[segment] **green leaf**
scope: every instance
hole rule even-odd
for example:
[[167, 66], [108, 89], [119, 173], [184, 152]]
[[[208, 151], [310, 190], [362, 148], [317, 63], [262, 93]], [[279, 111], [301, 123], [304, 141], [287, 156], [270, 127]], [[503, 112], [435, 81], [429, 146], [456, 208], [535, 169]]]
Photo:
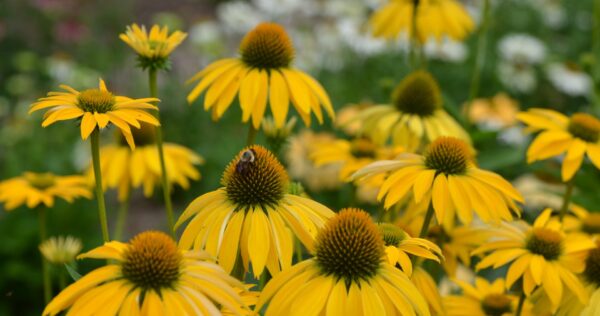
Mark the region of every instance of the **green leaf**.
[[78, 273], [74, 268], [69, 265], [65, 263], [64, 265], [65, 265], [67, 271], [73, 280], [76, 281], [80, 279], [81, 278], [81, 274]]

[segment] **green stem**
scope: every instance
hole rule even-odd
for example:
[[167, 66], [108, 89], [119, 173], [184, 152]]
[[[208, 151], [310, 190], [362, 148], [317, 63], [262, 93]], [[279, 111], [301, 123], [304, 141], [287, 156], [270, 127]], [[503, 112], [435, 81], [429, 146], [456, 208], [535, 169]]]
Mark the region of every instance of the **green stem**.
[[255, 139], [257, 134], [257, 129], [253, 126], [252, 122], [249, 122], [249, 128], [248, 132], [246, 145], [249, 146], [253, 145], [255, 143]]
[[261, 291], [262, 291], [271, 278], [271, 274], [265, 269], [261, 275], [259, 279], [258, 285], [258, 289]]
[[419, 238], [426, 238], [430, 225], [432, 219], [434, 214], [434, 209], [432, 204], [430, 204], [426, 213], [421, 229], [419, 236]]
[[419, 2], [421, 0], [413, 0], [413, 7], [412, 16], [410, 37], [409, 42], [410, 42], [409, 51], [409, 55], [410, 65], [413, 71], [414, 70], [418, 69], [420, 66], [419, 58], [422, 57], [420, 51], [420, 45], [418, 36], [417, 21]]
[[[175, 224], [169, 184], [164, 155], [162, 127], [160, 125], [156, 127], [156, 143], [159, 157], [161, 172], [161, 182], [166, 211], [169, 231], [173, 237], [175, 237], [174, 224]], [[153, 68], [149, 68], [149, 79], [150, 97], [157, 97], [157, 70]], [[155, 117], [160, 121], [160, 116], [159, 111], [155, 111]]]
[[525, 298], [526, 298], [524, 292], [522, 292], [519, 299], [517, 308], [515, 314], [515, 316], [521, 316], [524, 304]]
[[60, 269], [59, 276], [59, 288], [61, 291], [65, 288], [66, 288], [67, 283], [66, 280], [66, 276], [65, 271], [64, 269]]
[[120, 240], [122, 239], [124, 230], [127, 218], [130, 200], [130, 195], [128, 192], [127, 195], [124, 200], [120, 202], [118, 211], [117, 220], [115, 231], [115, 237], [114, 235], [115, 240]]
[[99, 140], [99, 132], [98, 128], [95, 128], [91, 135], [91, 147], [93, 166], [95, 178], [96, 193], [96, 197], [98, 204], [99, 219], [101, 226], [103, 241], [107, 243], [110, 239], [109, 236], [109, 232], [107, 223], [107, 219], [105, 201], [104, 193], [103, 188], [102, 176], [100, 163]]
[[559, 217], [562, 223], [563, 219], [568, 212], [574, 186], [574, 175], [573, 178], [566, 183], [566, 189], [564, 197], [562, 206], [560, 210]]
[[[49, 267], [49, 263], [40, 252], [42, 264], [43, 284], [44, 301], [46, 305], [50, 302], [51, 296], [51, 283]], [[46, 225], [46, 208], [41, 206], [38, 210], [39, 220], [39, 227], [40, 243], [42, 243], [46, 240], [47, 236]]]
[[481, 72], [485, 62], [485, 57], [487, 42], [487, 36], [490, 20], [490, 0], [484, 0], [481, 15], [482, 13], [482, 22], [478, 36], [477, 49], [475, 57], [474, 67], [471, 80], [469, 96], [464, 113], [467, 123], [468, 121], [468, 116], [471, 105], [474, 99], [478, 96], [480, 87], [481, 76]]
[[592, 56], [594, 56], [593, 70], [592, 71], [594, 100], [593, 104], [595, 107], [596, 113], [600, 114], [600, 0], [594, 0], [593, 7], [593, 20], [592, 43]]

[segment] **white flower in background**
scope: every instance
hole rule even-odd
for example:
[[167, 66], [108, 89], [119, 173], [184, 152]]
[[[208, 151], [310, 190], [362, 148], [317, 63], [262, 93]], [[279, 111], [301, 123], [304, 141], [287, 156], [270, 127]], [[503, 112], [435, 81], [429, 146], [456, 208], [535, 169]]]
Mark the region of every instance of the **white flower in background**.
[[233, 1], [220, 4], [217, 8], [217, 12], [216, 13], [218, 18], [222, 23], [225, 31], [227, 32], [241, 35], [246, 33], [260, 23], [268, 19], [263, 15], [253, 6], [249, 3], [244, 1]]
[[272, 19], [275, 18], [280, 17], [287, 18], [285, 17], [294, 18], [299, 14], [311, 16], [319, 12], [317, 4], [315, 1], [298, 0], [254, 0], [253, 2], [259, 11], [260, 11], [265, 15]]
[[498, 50], [501, 58], [506, 61], [521, 64], [538, 64], [544, 61], [546, 54], [546, 46], [542, 41], [535, 37], [525, 34], [510, 34], [501, 39], [498, 45]]
[[566, 25], [567, 19], [567, 13], [565, 9], [564, 5], [561, 0], [529, 0], [530, 4], [539, 11], [541, 17], [546, 25], [547, 26], [553, 29], [557, 29], [561, 28]]
[[92, 69], [79, 65], [71, 59], [65, 56], [59, 55], [49, 57], [46, 61], [46, 69], [50, 77], [56, 82], [75, 82], [80, 86], [92, 86], [97, 83], [97, 78], [101, 76], [98, 72]]
[[355, 19], [348, 18], [338, 21], [337, 26], [341, 37], [344, 42], [352, 51], [361, 56], [370, 56], [379, 54], [385, 51], [387, 46], [385, 40], [373, 37], [371, 32], [368, 30], [366, 22]]
[[498, 135], [498, 139], [500, 142], [508, 145], [520, 147], [521, 146], [528, 142], [529, 138], [521, 126], [514, 126], [512, 127], [501, 130]]
[[449, 62], [453, 62], [457, 63], [464, 62], [468, 55], [468, 50], [465, 44], [460, 42], [445, 38], [441, 41], [437, 41], [436, 39], [432, 38], [424, 45], [424, 52], [426, 56], [430, 59], [435, 59], [444, 61]]
[[556, 89], [568, 95], [576, 97], [577, 96], [589, 96], [592, 88], [592, 78], [586, 73], [577, 65], [573, 63], [568, 62], [566, 63], [556, 63], [550, 64], [547, 68], [548, 79], [549, 79]]
[[511, 63], [509, 62], [503, 61], [498, 64], [498, 74], [500, 80], [506, 88], [512, 91], [522, 93], [528, 93], [534, 90], [537, 85], [537, 80], [535, 68], [528, 64]]
[[323, 2], [322, 14], [326, 16], [331, 17], [335, 19], [339, 19], [344, 20], [349, 18], [352, 19], [359, 19], [364, 20], [368, 17], [369, 7], [363, 0], [329, 0]]
[[207, 20], [199, 22], [193, 24], [189, 31], [189, 39], [193, 44], [201, 46], [210, 45], [221, 40], [221, 31], [220, 27], [218, 23], [212, 20]]
[[344, 44], [335, 25], [327, 23], [317, 23], [312, 28], [313, 32], [303, 32], [289, 27], [290, 33], [298, 52], [294, 63], [297, 67], [314, 71], [321, 69], [326, 69], [334, 71], [343, 67], [345, 59], [344, 52]]

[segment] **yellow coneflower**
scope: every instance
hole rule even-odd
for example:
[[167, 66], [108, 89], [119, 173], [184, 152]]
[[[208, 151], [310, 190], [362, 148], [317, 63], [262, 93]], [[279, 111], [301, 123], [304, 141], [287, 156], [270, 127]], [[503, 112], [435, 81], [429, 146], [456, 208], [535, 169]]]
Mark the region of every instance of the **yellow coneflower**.
[[180, 250], [172, 239], [164, 233], [149, 231], [137, 235], [128, 243], [113, 241], [79, 256], [79, 258], [110, 259], [108, 264], [89, 273], [66, 288], [47, 305], [42, 315], [55, 315], [68, 309], [67, 315], [85, 315], [89, 314], [112, 315], [218, 315], [220, 305], [240, 315], [249, 311], [234, 288], [243, 288], [243, 284], [227, 274], [217, 265], [209, 261], [210, 255], [200, 252]]
[[[460, 316], [464, 315], [475, 316], [504, 316], [515, 315], [518, 305], [519, 297], [506, 292], [505, 283], [504, 279], [498, 278], [491, 283], [484, 278], [476, 277], [474, 285], [461, 281], [456, 280], [454, 281], [462, 290], [462, 295], [451, 295], [444, 297], [444, 306], [447, 316]], [[525, 306], [521, 312], [521, 316], [533, 315], [530, 304], [524, 302]]]
[[563, 222], [563, 227], [566, 232], [581, 232], [592, 236], [600, 235], [600, 212], [590, 212], [584, 208], [580, 206], [575, 204], [570, 204], [570, 211], [573, 215], [568, 215], [564, 217]]
[[499, 129], [508, 127], [516, 124], [517, 120], [516, 116], [519, 111], [519, 103], [515, 100], [505, 93], [500, 93], [489, 99], [474, 99], [469, 106], [465, 106], [465, 110], [468, 110], [467, 116], [471, 122], [488, 129]]
[[489, 237], [490, 233], [482, 228], [467, 226], [456, 226], [451, 229], [446, 229], [442, 226], [438, 225], [430, 228], [427, 237], [440, 246], [444, 258], [442, 265], [448, 276], [455, 277], [460, 264], [470, 268], [471, 264], [471, 252], [480, 245], [484, 244]]
[[[472, 32], [475, 26], [473, 21], [463, 6], [458, 2], [454, 0], [390, 0], [388, 3], [374, 13], [369, 22], [373, 28], [374, 35], [388, 39], [394, 39], [404, 32], [417, 39], [422, 43], [426, 42], [429, 38], [434, 37], [439, 40], [446, 36], [459, 41], [464, 39], [468, 34]], [[413, 25], [417, 28], [413, 32]], [[416, 17], [416, 21], [412, 20]]]
[[341, 211], [319, 232], [314, 250], [315, 257], [298, 263], [291, 268], [274, 277], [266, 286], [262, 292], [255, 310], [261, 310], [264, 305], [269, 303], [266, 309], [266, 315], [371, 315], [430, 315], [426, 301], [406, 275], [386, 262], [383, 238], [367, 213], [356, 209], [347, 209]]
[[172, 51], [187, 37], [186, 33], [177, 30], [170, 35], [168, 26], [161, 27], [154, 24], [148, 33], [144, 25], [140, 26], [134, 23], [126, 29], [125, 33], [120, 34], [118, 37], [135, 50], [138, 55], [139, 66], [145, 69], [149, 68], [158, 69], [168, 68], [168, 58]]
[[378, 144], [385, 144], [390, 138], [393, 144], [402, 146], [408, 151], [414, 152], [441, 136], [453, 136], [470, 143], [470, 138], [468, 134], [443, 108], [443, 102], [439, 86], [434, 77], [428, 72], [422, 70], [411, 73], [403, 79], [393, 92], [390, 104], [372, 106], [362, 111], [356, 119], [362, 122], [360, 131]]
[[112, 123], [120, 129], [132, 150], [135, 146], [130, 127], [140, 128], [140, 122], [145, 122], [156, 126], [160, 125], [157, 119], [145, 111], [149, 109], [157, 110], [157, 107], [148, 102], [159, 102], [156, 98], [133, 99], [123, 96], [115, 96], [108, 90], [104, 81], [100, 79], [99, 88], [85, 90], [80, 92], [66, 85], [59, 86], [68, 92], [49, 92], [47, 98], [41, 98], [31, 106], [29, 113], [43, 109], [52, 108], [45, 113], [42, 126], [46, 127], [58, 121], [81, 118], [80, 130], [82, 139], [86, 139], [96, 130], [103, 129]]
[[322, 124], [323, 118], [321, 105], [333, 119], [334, 110], [327, 94], [321, 85], [313, 78], [301, 71], [291, 66], [294, 56], [294, 48], [291, 40], [283, 27], [274, 23], [261, 23], [246, 35], [240, 44], [240, 57], [224, 59], [214, 62], [191, 78], [188, 82], [199, 81], [195, 88], [191, 91], [187, 98], [188, 102], [192, 104], [205, 90], [204, 105], [205, 110], [211, 110], [213, 119], [219, 119], [231, 105], [239, 91], [239, 100], [242, 111], [242, 121], [247, 122], [251, 117], [253, 129], [258, 129], [265, 113], [268, 102], [277, 127], [284, 127], [290, 101], [306, 125], [310, 124], [311, 112], [315, 114], [318, 121]]
[[443, 260], [443, 256], [441, 250], [438, 246], [426, 239], [418, 238], [413, 238], [396, 225], [388, 223], [379, 223], [378, 228], [384, 240], [386, 256], [390, 264], [394, 266], [398, 265], [410, 278], [412, 276], [413, 266], [410, 255], [422, 258], [433, 260], [439, 263]]
[[[103, 177], [105, 187], [118, 189], [118, 197], [120, 201], [126, 200], [130, 193], [131, 189], [143, 186], [144, 196], [151, 196], [156, 186], [160, 184], [162, 176], [158, 151], [155, 144], [154, 128], [146, 124], [142, 124], [141, 129], [131, 131], [137, 146], [133, 151], [128, 148], [123, 138], [118, 135], [117, 144], [108, 145], [101, 148], [101, 167], [105, 177]], [[204, 163], [204, 158], [184, 146], [172, 143], [164, 143], [163, 148], [168, 177], [168, 183], [172, 185], [176, 184], [185, 189], [189, 188], [191, 180], [199, 180], [201, 176], [195, 165]]]
[[82, 244], [80, 240], [71, 236], [60, 236], [58, 237], [52, 237], [48, 239], [39, 245], [39, 249], [42, 254], [47, 261], [54, 264], [60, 265], [69, 263], [75, 260], [75, 257], [78, 255], [82, 248]]
[[576, 295], [582, 303], [586, 303], [588, 298], [583, 286], [575, 274], [584, 271], [586, 252], [595, 247], [594, 242], [585, 234], [565, 233], [562, 229], [559, 221], [551, 220], [552, 209], [547, 209], [537, 218], [532, 226], [524, 222], [504, 223], [500, 228], [489, 228], [494, 237], [472, 253], [476, 255], [491, 252], [475, 266], [478, 270], [490, 267], [498, 268], [512, 261], [506, 275], [506, 287], [510, 288], [518, 279], [522, 280], [523, 293], [529, 296], [538, 285], [548, 296], [554, 313], [560, 304], [565, 286]]
[[562, 163], [561, 173], [563, 181], [569, 181], [579, 169], [586, 155], [597, 168], [600, 169], [600, 120], [591, 115], [584, 113], [575, 113], [570, 118], [554, 110], [535, 108], [525, 112], [518, 113], [518, 119], [528, 125], [528, 129], [533, 132], [542, 131], [530, 145], [527, 152], [527, 160], [529, 164], [539, 160], [543, 160], [566, 153], [565, 157]]
[[[470, 224], [473, 218], [473, 211], [485, 222], [498, 222], [502, 219], [511, 220], [514, 212], [519, 215], [520, 211], [515, 202], [523, 202], [521, 195], [514, 189], [510, 183], [497, 174], [480, 169], [475, 165], [474, 160], [470, 147], [464, 142], [458, 139], [450, 137], [440, 137], [430, 145], [423, 156], [412, 154], [401, 154], [396, 160], [376, 162], [363, 168], [353, 175], [353, 179], [359, 179], [365, 177], [376, 176], [382, 173], [389, 173], [380, 190], [378, 199], [385, 199], [384, 208], [388, 209], [393, 205], [411, 198], [417, 203], [421, 203], [434, 212], [438, 223], [449, 227], [448, 223], [454, 223], [455, 213], [463, 224]], [[427, 222], [423, 227], [429, 227]]]
[[192, 218], [181, 237], [178, 245], [185, 250], [190, 248], [205, 250], [217, 258], [220, 265], [228, 272], [232, 271], [240, 254], [245, 271], [249, 271], [250, 262], [255, 276], [260, 276], [266, 267], [272, 275], [290, 267], [295, 244], [293, 240], [295, 235], [311, 251], [314, 247], [314, 238], [318, 229], [324, 226], [327, 219], [335, 215], [330, 209], [310, 199], [288, 193], [288, 174], [271, 152], [261, 146], [254, 145], [241, 151], [226, 168], [222, 178], [223, 187], [196, 198], [186, 209], [177, 222], [176, 227]]
[[360, 131], [362, 126], [362, 122], [356, 119], [359, 114], [363, 111], [375, 105], [371, 102], [365, 101], [359, 103], [346, 105], [337, 111], [335, 123], [335, 127], [340, 129], [347, 135], [353, 137], [359, 136]]
[[423, 296], [427, 298], [427, 303], [432, 314], [435, 315], [445, 315], [442, 298], [435, 280], [433, 278], [424, 268], [417, 265], [411, 277], [411, 281]]
[[79, 175], [65, 176], [58, 176], [51, 173], [41, 173], [25, 172], [22, 176], [13, 178], [0, 182], [0, 202], [4, 203], [4, 209], [10, 211], [22, 205], [26, 205], [29, 208], [34, 208], [41, 204], [48, 208], [53, 207], [55, 198], [61, 198], [71, 203], [77, 198], [82, 197], [90, 199], [92, 195], [85, 177]]
[[330, 141], [325, 141], [314, 144], [310, 157], [314, 162], [317, 167], [324, 165], [335, 163], [341, 163], [342, 165], [340, 172], [340, 180], [344, 181], [348, 181], [351, 175], [363, 167], [369, 164], [379, 160], [393, 159], [405, 150], [400, 146], [378, 146], [367, 138], [356, 138], [351, 140], [339, 139], [333, 139]]

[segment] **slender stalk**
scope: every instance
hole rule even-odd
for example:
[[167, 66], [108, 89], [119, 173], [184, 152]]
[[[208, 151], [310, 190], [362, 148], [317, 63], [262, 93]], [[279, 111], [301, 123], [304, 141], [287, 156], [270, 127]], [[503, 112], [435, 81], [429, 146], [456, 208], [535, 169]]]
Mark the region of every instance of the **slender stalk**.
[[257, 134], [257, 129], [253, 126], [252, 122], [249, 122], [249, 128], [248, 132], [246, 145], [249, 146], [253, 145], [255, 143], [255, 139]]
[[[45, 305], [49, 303], [51, 298], [51, 283], [49, 267], [49, 263], [40, 252], [42, 264], [43, 289]], [[40, 243], [42, 243], [46, 240], [47, 236], [46, 227], [46, 207], [39, 207], [37, 211], [39, 216], [39, 227]]]
[[595, 111], [600, 114], [600, 0], [594, 0], [593, 7], [593, 20], [592, 43], [592, 54], [595, 58], [592, 71], [594, 100], [593, 104], [595, 107]]
[[66, 276], [65, 271], [64, 269], [60, 269], [59, 272], [59, 280], [58, 278], [59, 284], [59, 288], [61, 291], [65, 288], [66, 288], [67, 283], [66, 280]]
[[117, 219], [114, 236], [115, 240], [120, 240], [122, 239], [127, 217], [129, 207], [130, 199], [130, 194], [128, 193], [124, 200], [120, 202], [118, 212]]
[[425, 216], [421, 229], [419, 236], [419, 238], [425, 238], [428, 232], [430, 225], [432, 219], [434, 214], [434, 209], [432, 204], [430, 204]]
[[109, 232], [107, 223], [107, 219], [105, 201], [104, 193], [103, 188], [102, 176], [100, 163], [99, 140], [99, 131], [97, 127], [91, 134], [91, 148], [96, 190], [96, 196], [98, 204], [99, 219], [101, 226], [103, 241], [107, 243], [110, 239], [109, 236]]
[[526, 293], [522, 292], [519, 299], [517, 308], [515, 314], [515, 316], [521, 316], [524, 304], [525, 298], [525, 294]]
[[[175, 237], [174, 224], [175, 224], [169, 184], [164, 155], [162, 127], [160, 125], [156, 127], [156, 143], [159, 156], [161, 172], [161, 182], [167, 217], [169, 231], [173, 237]], [[157, 70], [153, 68], [149, 68], [149, 81], [150, 97], [157, 97]], [[160, 115], [159, 111], [155, 111], [155, 116], [160, 122]]]
[[478, 96], [479, 93], [481, 77], [481, 72], [485, 63], [485, 56], [487, 44], [487, 37], [490, 20], [490, 0], [484, 0], [481, 14], [482, 16], [482, 21], [478, 36], [477, 49], [475, 57], [474, 67], [471, 80], [469, 95], [464, 114], [467, 120], [472, 101]]
[[562, 206], [560, 210], [559, 217], [561, 222], [562, 222], [564, 217], [568, 212], [574, 186], [574, 177], [566, 183], [566, 189], [564, 197]]
[[409, 47], [409, 59], [411, 68], [414, 70], [419, 69], [420, 65], [419, 59], [422, 58], [422, 54], [420, 52], [420, 45], [418, 36], [417, 21], [418, 12], [419, 4], [420, 0], [413, 0], [413, 9], [412, 14], [411, 29], [409, 41], [410, 42]]

